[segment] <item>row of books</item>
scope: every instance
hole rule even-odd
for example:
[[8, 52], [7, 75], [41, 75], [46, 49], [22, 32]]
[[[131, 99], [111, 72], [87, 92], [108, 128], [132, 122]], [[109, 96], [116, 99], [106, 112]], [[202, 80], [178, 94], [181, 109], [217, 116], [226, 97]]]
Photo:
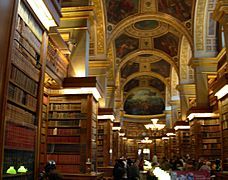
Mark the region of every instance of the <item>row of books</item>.
[[202, 134], [202, 138], [217, 138], [221, 136], [221, 133], [219, 132], [203, 132]]
[[79, 154], [81, 152], [87, 153], [85, 151], [85, 146], [84, 148], [83, 144], [61, 144], [55, 143], [57, 144], [48, 144], [47, 148], [47, 152], [52, 153], [72, 153], [72, 152], [76, 154]]
[[7, 123], [6, 130], [6, 138], [5, 145], [7, 148], [14, 149], [19, 149], [30, 150], [34, 151], [35, 147], [35, 143], [36, 131], [34, 131], [34, 130], [21, 127], [19, 127], [11, 123], [12, 124]]
[[19, 50], [21, 45], [18, 42], [14, 41], [14, 45], [13, 52], [11, 58], [11, 62], [15, 65], [20, 69], [26, 69], [26, 74], [30, 77], [32, 77], [37, 83], [39, 80], [40, 71], [36, 68], [35, 63], [36, 65], [35, 59], [25, 54], [27, 52], [23, 52], [23, 53]]
[[48, 129], [48, 135], [69, 135], [67, 136], [74, 135], [79, 135], [81, 131], [81, 129], [72, 129], [74, 128], [70, 129], [62, 129], [56, 128], [54, 129]]
[[11, 74], [10, 76], [11, 80], [17, 84], [19, 86], [28, 92], [32, 94], [30, 95], [37, 96], [37, 93], [38, 85], [35, 81], [30, 78], [17, 68], [14, 66], [12, 66], [11, 70]]
[[86, 118], [85, 114], [80, 113], [76, 112], [49, 112], [48, 117], [50, 119], [55, 118], [59, 119], [57, 118], [69, 118], [82, 119], [86, 119]]
[[65, 104], [70, 103], [70, 104], [75, 103], [80, 103], [81, 105], [82, 101], [79, 97], [75, 96], [63, 96], [55, 97], [57, 96], [53, 97], [55, 96], [50, 96], [49, 99], [50, 102], [53, 103], [61, 103]]
[[70, 137], [72, 136], [66, 137], [56, 137], [50, 136], [52, 137], [48, 136], [47, 138], [47, 142], [51, 144], [52, 143], [80, 143], [80, 137]]
[[49, 107], [50, 112], [51, 111], [60, 110], [65, 110], [63, 111], [67, 110], [71, 110], [80, 111], [81, 109], [81, 104], [79, 103], [73, 103], [61, 104], [57, 104], [51, 103]]
[[22, 124], [22, 122], [30, 124], [35, 124], [36, 120], [36, 116], [33, 114], [29, 112], [18, 107], [8, 103], [7, 106], [6, 116], [6, 120], [15, 122], [13, 121], [17, 122], [21, 122]]
[[48, 126], [80, 126], [80, 122], [82, 121], [79, 120], [68, 120], [64, 121], [50, 121], [48, 122]]
[[37, 99], [33, 96], [32, 96], [24, 91], [13, 84], [10, 83], [8, 89], [8, 98], [20, 104], [22, 104], [28, 107], [28, 108], [34, 110], [32, 111], [36, 111], [37, 103]]
[[221, 144], [215, 143], [213, 144], [203, 144], [203, 149], [221, 149]]
[[[28, 41], [29, 45], [38, 53], [40, 52], [41, 44], [41, 42], [39, 40], [32, 31], [29, 27], [19, 15], [18, 18], [16, 29], [20, 34], [24, 40]], [[39, 27], [38, 24], [35, 28], [36, 30], [40, 28]], [[33, 18], [30, 18], [30, 23], [32, 19]], [[29, 25], [32, 26], [34, 25]]]
[[54, 160], [57, 162], [55, 163], [59, 165], [62, 164], [80, 164], [80, 154], [73, 155], [69, 154], [71, 155], [67, 154], [47, 154], [47, 159], [50, 160]]
[[220, 126], [218, 125], [216, 126], [203, 126], [205, 127], [201, 126], [201, 131], [210, 132], [216, 132], [220, 131]]

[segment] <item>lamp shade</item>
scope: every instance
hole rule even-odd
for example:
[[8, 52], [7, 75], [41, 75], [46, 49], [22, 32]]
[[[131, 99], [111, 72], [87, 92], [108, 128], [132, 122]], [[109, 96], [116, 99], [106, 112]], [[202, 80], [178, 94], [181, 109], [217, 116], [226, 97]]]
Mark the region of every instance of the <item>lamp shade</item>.
[[13, 174], [11, 175], [16, 174], [17, 174], [16, 170], [15, 170], [14, 166], [10, 166], [7, 170], [6, 173], [9, 174]]
[[16, 171], [19, 173], [26, 173], [27, 171], [27, 170], [24, 166], [20, 166], [18, 170]]

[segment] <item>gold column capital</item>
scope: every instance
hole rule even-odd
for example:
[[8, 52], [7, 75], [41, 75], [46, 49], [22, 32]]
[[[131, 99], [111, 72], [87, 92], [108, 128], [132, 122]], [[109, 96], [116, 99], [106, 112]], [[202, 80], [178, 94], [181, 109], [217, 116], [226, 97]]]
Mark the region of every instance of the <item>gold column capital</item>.
[[213, 15], [213, 19], [217, 21], [221, 24], [226, 24], [228, 21], [228, 1], [226, 0], [218, 0], [218, 1], [215, 8]]

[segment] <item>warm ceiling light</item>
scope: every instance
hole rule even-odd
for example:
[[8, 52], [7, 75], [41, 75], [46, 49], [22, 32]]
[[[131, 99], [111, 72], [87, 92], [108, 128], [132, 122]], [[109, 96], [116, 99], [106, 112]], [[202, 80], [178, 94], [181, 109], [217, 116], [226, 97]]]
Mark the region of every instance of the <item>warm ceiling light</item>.
[[114, 119], [115, 119], [113, 115], [98, 115], [98, 119], [111, 119], [109, 120], [114, 121]]
[[62, 93], [60, 89], [60, 93], [65, 94], [93, 94], [94, 98], [98, 101], [101, 97], [101, 96], [98, 90], [96, 89], [98, 88], [92, 87], [87, 87], [83, 88], [66, 88], [62, 89]]
[[218, 99], [220, 99], [226, 95], [228, 94], [228, 84], [227, 84], [223, 86], [220, 90], [216, 92], [215, 97], [216, 95]]
[[37, 17], [38, 17], [40, 21], [44, 26], [48, 31], [50, 27], [57, 26], [57, 25], [52, 16], [47, 7], [43, 1], [44, 0], [27, 0], [27, 1], [35, 13]]
[[152, 121], [152, 123], [156, 126], [157, 123], [159, 119], [155, 118], [150, 120]]
[[190, 129], [190, 126], [175, 126], [174, 128], [175, 130], [182, 129]]
[[121, 127], [114, 127], [116, 126], [112, 127], [112, 130], [115, 131], [115, 130], [120, 131]]
[[177, 134], [170, 132], [165, 134], [168, 136], [175, 136]]
[[119, 136], [123, 136], [121, 137], [125, 136], [125, 133], [121, 132], [120, 131]]
[[168, 136], [164, 136], [163, 138], [162, 136], [162, 140], [168, 140], [170, 138]]
[[190, 114], [189, 114], [187, 118], [190, 120], [191, 120], [196, 117], [215, 117], [218, 115], [214, 113], [192, 113]]
[[127, 140], [127, 138], [125, 137], [123, 137], [123, 140]]

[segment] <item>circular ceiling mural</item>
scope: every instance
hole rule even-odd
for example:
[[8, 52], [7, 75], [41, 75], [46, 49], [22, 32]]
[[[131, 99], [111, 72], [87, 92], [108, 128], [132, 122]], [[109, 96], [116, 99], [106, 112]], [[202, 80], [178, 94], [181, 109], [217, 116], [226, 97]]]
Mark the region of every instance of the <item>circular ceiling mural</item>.
[[162, 114], [165, 108], [164, 101], [161, 97], [157, 96], [156, 92], [155, 92], [150, 89], [139, 89], [134, 91], [127, 97], [127, 98], [124, 105], [124, 112], [125, 110], [126, 114], [133, 115], [149, 115]]
[[126, 27], [125, 30], [128, 34], [134, 37], [150, 37], [148, 36], [154, 37], [158, 37], [166, 33], [167, 33], [169, 27], [168, 24], [154, 20], [142, 20], [130, 25], [131, 26]]
[[135, 28], [141, 30], [151, 30], [157, 28], [159, 24], [159, 22], [155, 20], [145, 20], [137, 22], [134, 24], [134, 26]]

